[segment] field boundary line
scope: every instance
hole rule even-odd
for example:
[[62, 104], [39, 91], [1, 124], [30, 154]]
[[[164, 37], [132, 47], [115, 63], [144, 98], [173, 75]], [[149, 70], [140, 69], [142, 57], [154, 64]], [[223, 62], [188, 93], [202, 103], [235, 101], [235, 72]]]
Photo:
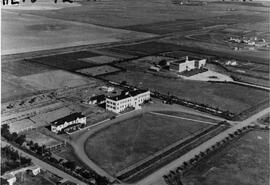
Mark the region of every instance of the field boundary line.
[[214, 125], [216, 125], [219, 123], [215, 123], [206, 121], [199, 120], [188, 118], [183, 117], [179, 116], [176, 116], [165, 114], [154, 112], [149, 112], [152, 114], [163, 116], [174, 118], [182, 119], [185, 120], [194, 121], [198, 122], [203, 123]]

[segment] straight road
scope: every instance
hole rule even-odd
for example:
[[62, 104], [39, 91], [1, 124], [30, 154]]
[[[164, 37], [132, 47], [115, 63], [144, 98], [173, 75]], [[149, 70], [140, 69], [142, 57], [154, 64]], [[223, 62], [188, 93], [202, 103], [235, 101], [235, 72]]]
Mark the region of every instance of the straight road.
[[111, 125], [116, 124], [122, 121], [141, 114], [150, 112], [155, 111], [179, 111], [207, 117], [214, 119], [218, 121], [223, 121], [225, 120], [211, 115], [207, 115], [200, 113], [202, 112], [197, 112], [192, 109], [188, 108], [178, 105], [169, 105], [161, 103], [158, 100], [155, 104], [145, 105], [142, 109], [138, 110], [119, 116], [118, 115], [116, 119], [109, 120], [92, 125], [74, 133], [70, 134], [70, 140], [67, 141], [72, 147], [76, 156], [84, 163], [99, 174], [108, 177], [111, 181], [115, 180], [115, 177], [114, 177], [98, 166], [95, 162], [90, 159], [86, 153], [85, 148], [85, 143], [89, 137], [95, 133]]
[[232, 83], [240, 85], [242, 85], [250, 87], [258, 88], [264, 90], [270, 91], [270, 88], [268, 87], [258, 85], [254, 84], [247, 83], [238, 81], [233, 81]]
[[168, 117], [175, 118], [179, 119], [192, 121], [197, 122], [209, 124], [213, 125], [217, 125], [217, 123], [207, 121], [203, 121], [189, 118], [178, 116], [176, 116], [165, 114], [153, 112], [149, 112], [152, 114], [163, 116]]
[[51, 165], [37, 158], [36, 157], [29, 154], [18, 148], [17, 148], [2, 140], [1, 141], [3, 145], [8, 145], [19, 151], [19, 153], [20, 153], [29, 158], [31, 158], [33, 163], [39, 166], [43, 169], [50, 171], [50, 172], [70, 181], [80, 185], [87, 185], [86, 183], [70, 175], [63, 171], [58, 169]]
[[204, 151], [214, 145], [218, 142], [223, 140], [225, 138], [231, 133], [233, 133], [237, 130], [249, 125], [256, 121], [257, 119], [270, 112], [270, 107], [267, 108], [252, 116], [245, 120], [240, 122], [232, 127], [219, 134], [206, 142], [193, 149], [184, 155], [160, 169], [143, 179], [136, 183], [136, 185], [156, 185], [161, 184], [162, 180], [163, 182], [162, 176], [165, 174], [169, 173], [170, 170], [174, 170], [182, 164], [183, 162], [188, 161], [198, 154], [202, 151]]

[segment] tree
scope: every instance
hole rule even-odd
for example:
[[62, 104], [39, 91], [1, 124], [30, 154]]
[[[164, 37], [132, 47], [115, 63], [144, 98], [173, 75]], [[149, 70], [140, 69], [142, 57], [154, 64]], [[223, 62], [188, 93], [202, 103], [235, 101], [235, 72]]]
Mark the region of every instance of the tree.
[[31, 148], [34, 144], [34, 143], [31, 139], [28, 144], [29, 147]]
[[76, 163], [73, 161], [68, 161], [64, 163], [63, 162], [63, 166], [73, 171], [73, 169], [74, 171], [76, 167]]
[[10, 135], [10, 131], [9, 130], [10, 128], [8, 124], [3, 124], [1, 127], [1, 133], [4, 138], [8, 139]]
[[97, 183], [97, 185], [105, 185], [109, 184], [109, 182], [107, 178], [103, 176], [99, 176], [95, 179]]
[[21, 162], [20, 160], [21, 164], [21, 165], [30, 164], [31, 163], [31, 159], [30, 158], [22, 157], [21, 158]]
[[21, 135], [18, 137], [17, 138], [15, 141], [17, 144], [22, 145], [26, 140], [26, 136], [25, 135]]
[[43, 155], [43, 147], [41, 146], [40, 145], [37, 149], [37, 154], [39, 155]]
[[16, 151], [12, 150], [14, 151], [10, 152], [11, 155], [10, 156], [11, 160], [15, 161], [19, 159], [19, 156], [18, 151]]
[[15, 132], [13, 132], [10, 137], [9, 139], [10, 141], [14, 141], [18, 138], [18, 134]]
[[79, 174], [84, 178], [88, 179], [91, 178], [90, 173], [86, 170], [83, 171]]
[[163, 60], [160, 60], [158, 64], [161, 66], [166, 66], [167, 65], [167, 61], [165, 59], [161, 59]]
[[123, 85], [127, 85], [127, 81], [123, 81], [119, 84]]
[[31, 148], [31, 150], [36, 151], [38, 150], [39, 146], [37, 143], [34, 143]]

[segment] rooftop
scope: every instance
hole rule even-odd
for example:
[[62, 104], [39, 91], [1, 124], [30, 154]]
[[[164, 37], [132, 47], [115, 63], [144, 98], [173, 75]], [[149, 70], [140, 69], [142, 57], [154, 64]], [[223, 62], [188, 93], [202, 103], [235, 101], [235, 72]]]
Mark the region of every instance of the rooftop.
[[176, 64], [185, 63], [188, 58], [188, 61], [191, 61], [196, 60], [194, 61], [198, 60], [196, 61], [204, 59], [202, 58], [191, 56], [187, 56], [180, 58], [170, 63], [173, 64], [171, 65]]
[[8, 180], [14, 178], [16, 178], [13, 174], [9, 173], [7, 174], [6, 174], [2, 176], [4, 180], [5, 179]]
[[85, 117], [85, 116], [78, 112], [74, 112], [76, 113], [73, 113], [67, 116], [56, 120], [52, 122], [52, 125], [55, 126], [61, 125], [65, 123], [65, 122], [69, 122], [78, 119], [76, 118], [81, 118]]
[[91, 97], [90, 100], [94, 100], [101, 101], [107, 98], [106, 97], [103, 93], [102, 95], [98, 95], [94, 96]]
[[116, 101], [125, 99], [129, 97], [133, 97], [146, 92], [149, 90], [140, 90], [136, 89], [138, 90], [128, 91], [124, 91], [119, 95], [111, 97], [107, 97], [110, 99]]

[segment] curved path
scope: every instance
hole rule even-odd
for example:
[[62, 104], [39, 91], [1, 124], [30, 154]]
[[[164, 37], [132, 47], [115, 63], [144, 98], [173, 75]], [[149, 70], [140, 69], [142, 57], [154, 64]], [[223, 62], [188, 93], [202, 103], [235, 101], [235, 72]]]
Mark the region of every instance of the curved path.
[[[85, 151], [85, 143], [90, 136], [99, 131], [115, 123], [146, 112], [161, 111], [176, 111], [190, 113], [211, 118], [222, 121], [225, 120], [211, 115], [207, 115], [200, 112], [195, 111], [191, 109], [177, 105], [170, 105], [158, 103], [154, 104], [148, 105], [144, 107], [140, 110], [138, 110], [119, 116], [115, 119], [102, 122], [99, 124], [94, 125], [74, 133], [71, 136], [71, 141], [69, 141], [73, 148], [75, 153], [80, 160], [101, 175], [108, 177], [112, 181], [116, 180], [116, 178], [109, 174], [92, 161], [87, 155]], [[159, 184], [163, 174], [164, 174], [178, 166], [181, 163], [191, 157], [196, 153], [202, 150], [202, 148], [206, 148], [215, 143], [219, 140], [238, 129], [248, 125], [255, 121], [260, 117], [264, 115], [269, 112], [270, 112], [270, 108], [267, 108], [245, 120], [240, 122], [229, 122], [232, 126], [231, 128], [221, 133], [208, 141], [197, 147], [175, 161], [163, 167], [159, 170], [150, 175], [135, 184], [142, 185], [146, 185]]]
[[101, 122], [92, 126], [90, 126], [71, 134], [70, 136], [70, 140], [68, 141], [73, 148], [74, 152], [78, 158], [80, 160], [85, 164], [89, 166], [90, 168], [94, 170], [99, 174], [107, 177], [112, 181], [117, 180], [113, 176], [109, 174], [92, 161], [87, 155], [85, 151], [85, 143], [90, 136], [104, 128], [105, 128], [113, 124], [130, 118], [135, 116], [146, 112], [159, 111], [176, 111], [194, 114], [197, 115], [207, 117], [218, 120], [219, 121], [223, 121], [224, 119], [216, 117], [211, 115], [207, 115], [189, 108], [184, 107], [177, 105], [171, 105], [163, 104], [159, 102], [156, 103], [144, 106], [143, 109], [138, 110], [127, 113], [120, 116], [112, 120], [109, 120]]
[[270, 112], [270, 107], [267, 108], [254, 115], [243, 121], [242, 121], [230, 128], [221, 133], [195, 148], [190, 151], [176, 160], [170, 163], [153, 173], [141, 180], [136, 183], [136, 185], [154, 185], [167, 184], [163, 181], [162, 176], [165, 174], [169, 173], [170, 170], [174, 170], [182, 164], [183, 162], [188, 161], [193, 158], [196, 154], [198, 154], [202, 151], [204, 151], [214, 145], [218, 142], [223, 140], [225, 138], [231, 133], [233, 133], [237, 130], [249, 125], [256, 121], [259, 118], [265, 115]]

